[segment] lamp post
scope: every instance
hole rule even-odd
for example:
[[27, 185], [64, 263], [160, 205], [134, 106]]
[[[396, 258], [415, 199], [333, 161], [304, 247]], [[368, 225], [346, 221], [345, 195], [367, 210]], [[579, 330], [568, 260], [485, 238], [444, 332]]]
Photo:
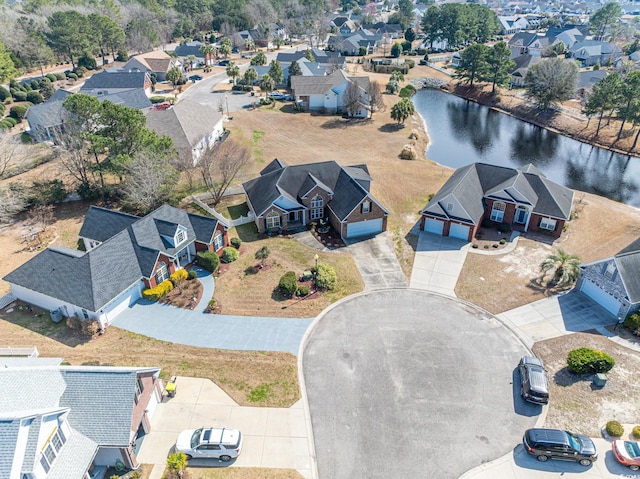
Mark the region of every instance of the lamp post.
[[229, 118], [229, 110], [228, 101], [228, 97], [229, 96], [225, 95], [225, 99], [227, 112], [227, 118]]
[[318, 261], [319, 257], [317, 253], [314, 256], [315, 263], [314, 278], [314, 286], [317, 291], [317, 283], [318, 265]]

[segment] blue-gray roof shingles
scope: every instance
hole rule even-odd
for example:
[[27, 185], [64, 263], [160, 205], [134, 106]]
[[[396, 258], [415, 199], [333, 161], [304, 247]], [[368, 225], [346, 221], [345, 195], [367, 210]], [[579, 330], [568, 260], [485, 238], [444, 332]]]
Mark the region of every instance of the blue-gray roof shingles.
[[85, 90], [90, 90], [102, 88], [109, 89], [125, 89], [144, 88], [146, 78], [148, 76], [146, 72], [111, 72], [105, 71], [103, 72], [97, 73], [88, 78], [83, 86], [80, 90], [80, 93], [85, 93]]
[[5, 420], [0, 418], [0, 478], [9, 478], [13, 464], [18, 434], [20, 427], [20, 420]]
[[[475, 163], [458, 169], [435, 195], [425, 208], [422, 213], [452, 219], [459, 219], [476, 224], [481, 220], [485, 206], [482, 198], [493, 198], [515, 203], [533, 205], [533, 213], [567, 220], [570, 216], [573, 197], [573, 191], [548, 179], [538, 170], [530, 165], [516, 169], [481, 163]], [[466, 217], [453, 217], [448, 214], [441, 203], [449, 197], [458, 201], [466, 213]]]
[[92, 463], [98, 448], [98, 444], [76, 430], [73, 430], [71, 435], [58, 454], [47, 476], [47, 479], [62, 479], [83, 478]]
[[259, 177], [242, 184], [256, 215], [260, 216], [282, 195], [298, 201], [299, 197], [308, 193], [312, 180], [317, 179], [316, 183], [323, 188], [328, 188], [335, 194], [327, 206], [334, 212], [340, 221], [344, 221], [346, 217], [368, 194], [368, 189], [359, 182], [344, 169], [334, 161], [330, 161], [301, 165], [276, 167], [284, 164], [279, 159], [277, 165], [270, 164], [263, 170], [268, 172]]
[[[192, 215], [166, 204], [143, 218], [131, 217], [118, 212], [96, 208], [90, 209], [81, 231], [81, 236], [104, 242], [80, 257], [75, 251], [66, 252], [60, 249], [48, 248], [3, 278], [8, 282], [18, 285], [94, 312], [98, 311], [142, 278], [151, 276], [158, 256], [161, 252], [172, 256], [194, 240], [209, 243], [217, 224], [216, 219]], [[162, 237], [157, 227], [156, 219], [163, 224], [172, 223], [174, 232], [178, 224], [187, 227], [187, 241], [176, 248]], [[199, 227], [195, 230], [191, 224], [191, 218], [196, 218]], [[98, 230], [104, 224], [103, 234]]]
[[632, 303], [636, 303], [640, 302], [640, 251], [635, 251], [616, 255], [615, 260], [617, 265], [630, 301]]

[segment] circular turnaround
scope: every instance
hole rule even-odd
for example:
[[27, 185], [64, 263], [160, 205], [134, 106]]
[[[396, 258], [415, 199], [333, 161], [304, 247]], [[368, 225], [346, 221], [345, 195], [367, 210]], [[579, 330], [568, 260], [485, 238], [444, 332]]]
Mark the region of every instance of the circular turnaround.
[[505, 454], [521, 442], [524, 431], [534, 426], [541, 407], [522, 401], [517, 366], [520, 357], [529, 353], [515, 335], [492, 316], [458, 300], [411, 289], [375, 291], [353, 297], [325, 311], [310, 332], [304, 347], [302, 365], [311, 418], [320, 479], [364, 479], [398, 477], [436, 477], [440, 479], [457, 478], [466, 471]]

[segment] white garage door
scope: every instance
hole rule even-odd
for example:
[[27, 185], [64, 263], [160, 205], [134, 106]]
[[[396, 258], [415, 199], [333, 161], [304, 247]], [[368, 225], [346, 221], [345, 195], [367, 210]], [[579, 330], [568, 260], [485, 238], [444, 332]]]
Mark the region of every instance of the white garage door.
[[450, 229], [449, 236], [461, 239], [467, 241], [469, 236], [469, 226], [459, 224], [455, 223], [450, 223]]
[[581, 287], [581, 291], [599, 304], [616, 317], [621, 306], [619, 301], [611, 295], [599, 288], [597, 285], [590, 281], [585, 279]]
[[428, 218], [425, 220], [424, 231], [437, 234], [442, 235], [443, 230], [444, 222], [439, 220]]
[[347, 225], [347, 233], [346, 237], [350, 238], [363, 235], [374, 234], [380, 233], [382, 230], [383, 218], [358, 222], [352, 223]]
[[123, 293], [117, 298], [104, 311], [106, 318], [110, 322], [121, 312], [137, 301], [140, 297], [140, 290], [139, 283], [137, 283], [130, 287], [127, 291]]

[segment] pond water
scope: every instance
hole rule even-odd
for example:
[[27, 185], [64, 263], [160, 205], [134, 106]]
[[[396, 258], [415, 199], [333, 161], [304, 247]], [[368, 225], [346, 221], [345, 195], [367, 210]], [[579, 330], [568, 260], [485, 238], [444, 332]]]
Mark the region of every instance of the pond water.
[[430, 142], [426, 152], [427, 158], [443, 165], [456, 168], [475, 162], [482, 162], [515, 168], [531, 163], [539, 169], [550, 179], [573, 189], [597, 194], [640, 208], [640, 158], [615, 153], [565, 137], [442, 91], [427, 88], [418, 91], [413, 98], [416, 110], [424, 118]]

